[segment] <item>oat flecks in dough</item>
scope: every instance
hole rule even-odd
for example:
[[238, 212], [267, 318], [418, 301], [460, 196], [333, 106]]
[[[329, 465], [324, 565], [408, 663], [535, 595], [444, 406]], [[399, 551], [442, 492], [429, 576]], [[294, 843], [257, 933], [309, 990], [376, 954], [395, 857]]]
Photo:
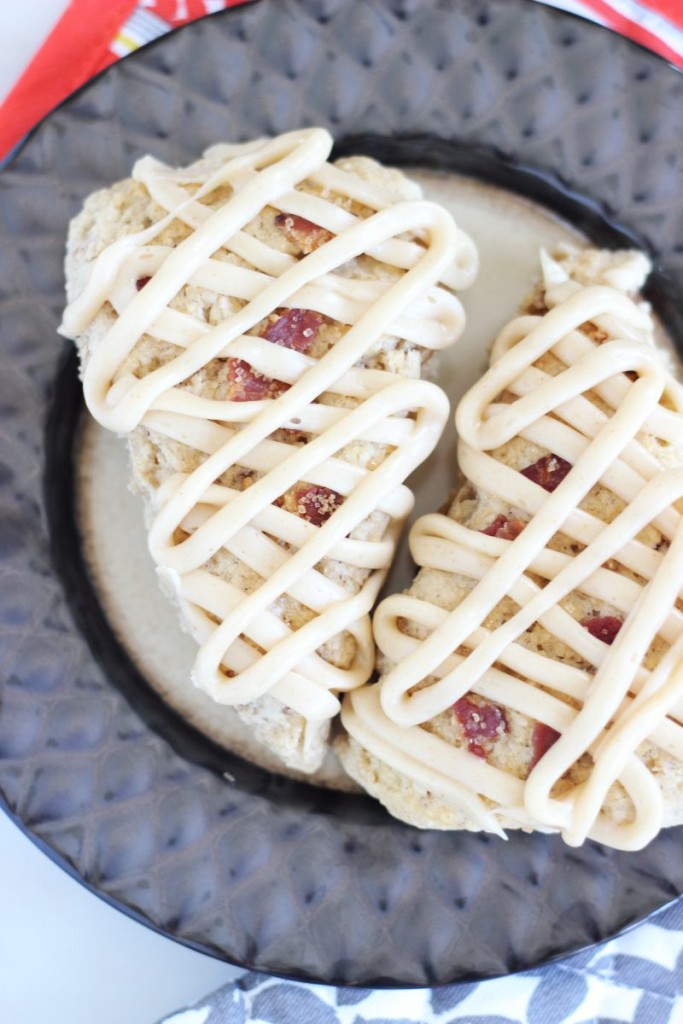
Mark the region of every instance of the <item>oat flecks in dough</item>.
[[[459, 459], [464, 478], [443, 516], [423, 516], [411, 532], [411, 549], [420, 569], [407, 593], [386, 599], [374, 615], [381, 677], [378, 686], [362, 688], [346, 699], [341, 718], [349, 735], [337, 741], [345, 769], [396, 816], [419, 827], [500, 831], [500, 827], [560, 832], [574, 846], [588, 836], [619, 848], [636, 849], [648, 842], [660, 827], [683, 822], [683, 729], [679, 715], [683, 685], [678, 666], [683, 653], [683, 618], [677, 595], [683, 582], [683, 563], [672, 546], [679, 516], [674, 508], [683, 488], [662, 470], [683, 467], [682, 391], [658, 364], [647, 307], [629, 302], [619, 291], [637, 293], [649, 268], [641, 253], [565, 250], [543, 258], [543, 281], [493, 347], [491, 369], [462, 402], [456, 418], [460, 431]], [[640, 428], [632, 421], [613, 426], [611, 451], [596, 484], [581, 488], [578, 470], [589, 472], [597, 456], [583, 456], [585, 446], [628, 400], [628, 390], [647, 375], [660, 382], [638, 407], [649, 414]], [[504, 628], [529, 600], [543, 601], [545, 588], [564, 569], [570, 571], [581, 554], [595, 563], [500, 647], [489, 669], [475, 669], [473, 654], [479, 644], [504, 636]], [[569, 379], [567, 371], [585, 357], [602, 359], [593, 387], [579, 376], [565, 394], [541, 408], [549, 387]], [[606, 558], [595, 557], [592, 543], [609, 523], [621, 529]], [[640, 734], [626, 735], [624, 713], [633, 704], [646, 725]], [[625, 624], [647, 585], [661, 596]], [[478, 587], [479, 619], [462, 620]], [[623, 518], [641, 504], [641, 518], [630, 527]], [[650, 686], [660, 704], [643, 704]], [[575, 493], [562, 502], [564, 481]], [[657, 570], [670, 551], [669, 570]], [[536, 401], [536, 416], [523, 410]]]
[[[66, 265], [68, 299], [62, 331], [78, 341], [87, 405], [102, 425], [128, 436], [133, 488], [145, 498], [151, 549], [161, 577], [200, 646], [194, 681], [219, 702], [233, 704], [255, 734], [295, 770], [313, 771], [323, 758], [335, 693], [361, 684], [372, 670], [374, 655], [367, 615], [395, 547], [399, 527], [411, 504], [402, 480], [433, 447], [447, 415], [446, 399], [434, 385], [419, 381], [423, 361], [460, 334], [464, 313], [453, 292], [473, 280], [477, 252], [444, 211], [419, 200], [419, 189], [402, 175], [365, 158], [348, 158], [333, 166], [325, 162], [333, 141], [325, 131], [313, 129], [243, 146], [215, 146], [189, 168], [172, 170], [144, 157], [129, 179], [91, 196], [70, 228]], [[315, 393], [302, 396], [295, 385], [323, 367]], [[329, 541], [294, 569], [325, 527]], [[374, 217], [366, 238], [355, 244], [353, 231]], [[421, 285], [406, 299], [407, 270]], [[393, 299], [382, 316], [381, 299], [391, 288]], [[352, 414], [368, 402], [365, 420]], [[284, 277], [289, 286], [273, 291]], [[233, 515], [220, 514], [227, 502]]]

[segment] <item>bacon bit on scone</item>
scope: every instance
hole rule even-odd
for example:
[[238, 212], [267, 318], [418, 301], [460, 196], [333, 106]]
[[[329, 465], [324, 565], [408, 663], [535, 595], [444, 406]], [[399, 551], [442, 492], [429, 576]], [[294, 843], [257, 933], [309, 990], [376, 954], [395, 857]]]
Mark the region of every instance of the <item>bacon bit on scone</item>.
[[507, 540], [514, 540], [523, 530], [527, 524], [522, 520], [514, 518], [509, 518], [500, 514], [487, 527], [480, 530], [483, 534], [494, 537]]
[[[262, 335], [264, 339], [277, 345], [303, 353], [312, 345], [324, 320], [323, 316], [313, 311], [304, 309], [290, 309], [281, 315], [274, 318], [268, 325]], [[290, 385], [284, 382], [270, 378], [262, 374], [242, 359], [227, 359], [229, 387], [228, 401], [253, 401], [276, 398], [289, 389]]]
[[296, 507], [296, 514], [316, 526], [320, 526], [328, 520], [344, 500], [344, 496], [331, 489], [316, 485], [308, 485], [295, 491], [293, 497]]
[[262, 335], [263, 338], [279, 346], [302, 353], [306, 352], [316, 339], [319, 330], [324, 320], [322, 315], [311, 310], [294, 308], [288, 310], [269, 323]]
[[152, 278], [149, 276], [144, 276], [136, 279], [136, 287], [137, 291], [141, 291], [149, 282]]
[[564, 479], [572, 468], [572, 464], [554, 454], [550, 454], [541, 458], [536, 462], [520, 471], [523, 475], [549, 492], [554, 491]]
[[617, 635], [623, 624], [623, 620], [613, 616], [591, 616], [581, 620], [581, 625], [594, 637], [609, 645], [613, 643]]
[[531, 772], [538, 762], [560, 737], [560, 733], [546, 724], [541, 722], [536, 722], [533, 729], [532, 736], [532, 753], [528, 771]]
[[298, 247], [301, 254], [306, 255], [314, 251], [334, 237], [333, 233], [309, 220], [297, 215], [283, 212], [275, 216], [275, 225], [283, 231], [287, 240]]
[[256, 401], [267, 399], [275, 399], [289, 389], [289, 384], [269, 378], [253, 369], [250, 364], [241, 359], [229, 358], [227, 362], [228, 376], [228, 400], [233, 402]]
[[482, 758], [487, 758], [487, 750], [481, 741], [493, 741], [508, 732], [508, 723], [504, 709], [492, 703], [482, 700], [480, 704], [465, 695], [453, 704], [453, 709], [466, 737], [468, 751]]

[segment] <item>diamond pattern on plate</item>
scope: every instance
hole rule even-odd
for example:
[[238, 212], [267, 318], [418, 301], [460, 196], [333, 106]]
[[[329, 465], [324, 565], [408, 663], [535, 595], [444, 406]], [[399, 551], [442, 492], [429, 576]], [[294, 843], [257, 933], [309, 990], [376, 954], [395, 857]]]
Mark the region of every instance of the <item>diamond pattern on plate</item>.
[[[476, 153], [494, 153], [500, 167], [532, 169], [536, 181], [570, 189], [653, 248], [674, 290], [683, 288], [683, 79], [655, 57], [602, 30], [523, 0], [354, 0], [352, 18], [347, 0], [265, 0], [197, 23], [113, 67], [45, 120], [0, 178], [0, 792], [11, 812], [92, 887], [162, 930], [224, 957], [274, 971], [337, 982], [425, 984], [507, 972], [597, 940], [681, 892], [683, 872], [677, 833], [665, 832], [642, 856], [619, 855], [592, 845], [570, 852], [550, 837], [513, 835], [505, 846], [489, 837], [416, 832], [394, 822], [367, 800], [324, 795], [232, 761], [224, 779], [218, 755], [166, 714], [116, 646], [78, 582], [78, 543], [68, 512], [69, 449], [77, 409], [73, 376], [59, 375], [65, 347], [54, 333], [62, 305], [62, 245], [67, 223], [87, 193], [127, 174], [134, 159], [148, 151], [172, 163], [184, 162], [220, 138], [243, 139], [321, 122], [339, 136], [421, 137], [400, 150], [405, 160], [429, 160], [449, 142], [448, 159], [476, 170]], [[46, 435], [45, 410], [53, 412]]]

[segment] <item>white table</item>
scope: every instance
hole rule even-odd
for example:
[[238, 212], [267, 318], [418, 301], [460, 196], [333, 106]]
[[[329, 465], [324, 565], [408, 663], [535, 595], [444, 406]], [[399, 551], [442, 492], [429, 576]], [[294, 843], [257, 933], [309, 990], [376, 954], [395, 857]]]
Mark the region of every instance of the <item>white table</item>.
[[115, 910], [72, 879], [26, 838], [8, 817], [0, 811], [0, 1020], [5, 1024], [145, 1024], [152, 1024], [164, 1015], [193, 1002], [240, 974], [238, 970], [162, 937]]

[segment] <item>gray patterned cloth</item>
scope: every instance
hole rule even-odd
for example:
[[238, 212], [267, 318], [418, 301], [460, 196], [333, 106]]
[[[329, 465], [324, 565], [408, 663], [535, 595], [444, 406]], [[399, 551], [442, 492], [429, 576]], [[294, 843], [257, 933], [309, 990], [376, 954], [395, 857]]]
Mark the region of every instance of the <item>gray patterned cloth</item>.
[[683, 1024], [683, 898], [636, 927], [610, 941], [556, 963], [505, 978], [429, 989], [399, 990], [350, 989], [310, 985], [249, 973], [200, 1001], [195, 1007], [174, 1013], [159, 1024], [649, 1024]]

